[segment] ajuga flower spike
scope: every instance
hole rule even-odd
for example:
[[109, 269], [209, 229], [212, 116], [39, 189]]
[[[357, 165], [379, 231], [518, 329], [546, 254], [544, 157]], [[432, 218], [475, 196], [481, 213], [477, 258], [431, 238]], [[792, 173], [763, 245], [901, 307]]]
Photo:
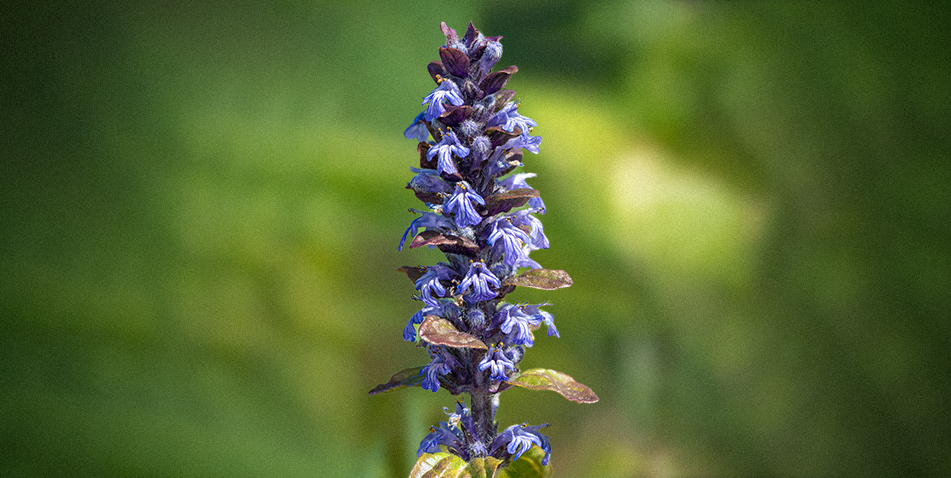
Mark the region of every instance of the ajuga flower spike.
[[429, 364], [404, 370], [370, 392], [374, 394], [414, 386], [435, 392], [442, 388], [454, 395], [469, 395], [469, 407], [461, 396], [453, 410], [445, 409], [450, 419], [433, 427], [421, 442], [412, 476], [423, 476], [431, 470], [457, 470], [453, 476], [472, 476], [471, 470], [482, 470], [478, 476], [503, 476], [507, 466], [518, 459], [533, 460], [544, 477], [550, 475], [551, 446], [540, 425], [513, 425], [499, 432], [495, 418], [500, 393], [512, 387], [553, 391], [579, 403], [593, 403], [599, 398], [587, 387], [563, 373], [548, 369], [519, 370], [526, 349], [535, 343], [533, 332], [545, 324], [548, 336], [559, 337], [551, 314], [539, 308], [550, 304], [507, 303], [503, 299], [518, 286], [552, 290], [572, 285], [565, 271], [544, 269], [528, 256], [532, 251], [550, 247], [537, 215], [547, 212], [538, 192], [525, 182], [536, 174], [512, 171], [522, 166], [523, 150], [538, 154], [541, 137], [529, 134], [538, 123], [519, 113], [514, 91], [503, 88], [518, 68], [514, 66], [491, 72], [503, 52], [499, 37], [485, 37], [470, 24], [462, 38], [444, 23], [440, 24], [447, 41], [439, 50], [440, 61], [431, 62], [427, 68], [437, 87], [421, 101], [425, 108], [404, 132], [405, 138], [418, 140], [419, 168], [410, 168], [415, 175], [407, 185], [430, 211], [409, 210], [422, 215], [413, 219], [398, 246], [401, 251], [411, 234], [410, 249], [425, 246], [443, 251], [447, 261], [432, 265], [400, 268], [414, 283], [422, 309], [413, 315], [403, 329], [403, 340], [415, 342], [428, 352]]

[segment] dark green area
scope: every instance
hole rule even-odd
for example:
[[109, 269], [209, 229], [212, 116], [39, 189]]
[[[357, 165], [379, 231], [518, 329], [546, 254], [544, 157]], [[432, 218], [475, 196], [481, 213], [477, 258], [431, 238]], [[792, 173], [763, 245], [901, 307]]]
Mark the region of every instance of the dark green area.
[[407, 476], [416, 447], [454, 397], [413, 389], [369, 397], [366, 392], [400, 370], [424, 364], [426, 354], [401, 340], [401, 329], [415, 309], [412, 285], [396, 268], [436, 262], [439, 253], [395, 248], [418, 203], [404, 187], [417, 152], [401, 135], [433, 86], [424, 66], [437, 57], [442, 19], [461, 31], [470, 19], [486, 34], [504, 36], [503, 66], [519, 65], [511, 83], [545, 142], [525, 163], [550, 210], [542, 219], [553, 249], [532, 254], [544, 267], [569, 271], [575, 285], [555, 291], [517, 290], [512, 300], [547, 301], [563, 338], [538, 337], [523, 366], [557, 369], [594, 389], [601, 401], [583, 406], [553, 394], [516, 388], [503, 394], [499, 424], [551, 422], [552, 469], [562, 477], [697, 476], [945, 476], [951, 473], [949, 379], [951, 375], [951, 77], [949, 15], [943, 8], [903, 3], [577, 1], [472, 3], [437, 2], [139, 2], [5, 5], [0, 15], [0, 119], [0, 271], [0, 364], [0, 476]]

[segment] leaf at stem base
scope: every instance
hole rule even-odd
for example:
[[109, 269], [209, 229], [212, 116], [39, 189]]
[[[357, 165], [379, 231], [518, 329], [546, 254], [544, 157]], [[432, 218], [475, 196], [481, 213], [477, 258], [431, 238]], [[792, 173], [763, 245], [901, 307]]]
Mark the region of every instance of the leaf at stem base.
[[[467, 463], [461, 457], [445, 452], [425, 453], [420, 456], [410, 474], [408, 478], [499, 478], [498, 469], [502, 461], [493, 457], [487, 457], [474, 459]], [[515, 478], [523, 475], [512, 475], [510, 478]], [[533, 475], [524, 475], [526, 477]]]

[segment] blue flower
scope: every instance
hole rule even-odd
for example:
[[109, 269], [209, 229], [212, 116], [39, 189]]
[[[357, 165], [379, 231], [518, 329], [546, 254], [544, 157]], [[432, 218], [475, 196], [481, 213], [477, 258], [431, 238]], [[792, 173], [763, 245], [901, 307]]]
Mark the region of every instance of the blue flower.
[[517, 460], [522, 454], [531, 449], [533, 445], [542, 446], [541, 439], [536, 435], [525, 431], [524, 425], [511, 425], [498, 436], [502, 439], [503, 443], [507, 442], [506, 451], [512, 455], [512, 461]]
[[418, 197], [422, 194], [429, 196], [434, 200], [438, 194], [448, 194], [454, 189], [449, 183], [441, 178], [437, 170], [431, 169], [410, 168], [412, 172], [417, 173], [407, 185], [407, 188], [416, 192]]
[[445, 79], [441, 79], [439, 86], [424, 98], [423, 105], [430, 104], [425, 111], [425, 120], [430, 121], [441, 116], [446, 111], [443, 102], [448, 100], [452, 105], [459, 106], [464, 104], [464, 100], [459, 89], [451, 80]]
[[512, 169], [523, 165], [520, 160], [522, 156], [521, 154], [509, 155], [512, 151], [503, 147], [496, 147], [487, 160], [482, 172], [485, 179], [490, 181], [494, 177], [499, 176]]
[[511, 217], [507, 216], [492, 222], [486, 230], [488, 234], [487, 243], [500, 253], [504, 255], [504, 263], [511, 266], [519, 262], [519, 260], [526, 256], [523, 250], [523, 245], [531, 242], [531, 237], [523, 230], [513, 225]]
[[523, 305], [507, 305], [500, 310], [498, 314], [501, 331], [507, 335], [513, 345], [523, 345], [527, 347], [532, 347], [534, 338], [530, 330], [540, 325], [542, 319], [540, 316], [530, 315], [523, 310]]
[[[508, 178], [498, 181], [498, 185], [508, 190], [528, 188], [529, 189], [533, 189], [526, 183], [525, 179], [536, 177], [536, 173], [518, 173], [508, 177]], [[545, 214], [546, 210], [545, 204], [540, 197], [533, 197], [528, 202], [529, 207], [530, 207], [541, 214]]]
[[434, 266], [428, 267], [426, 272], [420, 278], [415, 281], [415, 288], [420, 291], [420, 296], [424, 303], [430, 306], [434, 307], [438, 306], [438, 301], [432, 296], [433, 291], [440, 297], [446, 297], [446, 291], [439, 280], [451, 280], [454, 271], [442, 262]]
[[446, 230], [455, 228], [453, 222], [444, 216], [437, 214], [411, 209], [411, 211], [422, 214], [422, 216], [413, 220], [410, 225], [406, 230], [403, 235], [398, 248], [401, 251], [410, 232], [415, 236], [420, 228], [439, 230]]
[[531, 240], [527, 245], [532, 249], [545, 249], [549, 248], [549, 243], [547, 238], [544, 234], [542, 223], [536, 218], [529, 213], [533, 212], [529, 210], [519, 210], [513, 216], [513, 222], [517, 227], [528, 227]]
[[452, 158], [453, 154], [461, 158], [468, 157], [470, 150], [459, 142], [458, 137], [451, 129], [443, 135], [441, 140], [427, 151], [427, 158], [431, 160], [438, 155], [437, 170], [448, 175], [458, 174], [458, 170]]
[[492, 344], [489, 351], [480, 362], [478, 366], [478, 371], [484, 371], [491, 368], [490, 379], [497, 381], [508, 381], [506, 371], [515, 371], [516, 367], [509, 355], [503, 352], [499, 345]]
[[529, 433], [525, 433], [523, 429], [519, 427], [512, 433], [512, 437], [507, 446], [507, 451], [513, 455], [513, 460], [517, 460], [523, 453], [531, 449], [533, 445], [541, 446], [541, 440], [535, 435]]
[[489, 453], [479, 438], [478, 429], [472, 416], [469, 408], [465, 407], [464, 400], [460, 398], [456, 403], [456, 407], [454, 412], [446, 408], [443, 409], [445, 414], [449, 415], [448, 426], [468, 444], [470, 450], [474, 456], [484, 456]]
[[515, 150], [523, 148], [535, 154], [539, 154], [539, 146], [542, 140], [541, 136], [531, 136], [527, 134], [523, 134], [508, 141], [504, 147], [508, 149]]
[[418, 457], [425, 453], [437, 453], [441, 451], [440, 445], [446, 446], [453, 449], [462, 450], [461, 442], [461, 438], [458, 434], [458, 430], [454, 430], [445, 422], [439, 422], [438, 428], [434, 427], [430, 427], [430, 433], [423, 439], [417, 452]]
[[551, 304], [545, 303], [541, 304], [524, 306], [524, 311], [537, 319], [540, 323], [544, 323], [547, 327], [547, 336], [554, 336], [560, 338], [560, 336], [553, 322], [553, 317], [550, 313], [540, 310], [539, 307]]
[[549, 426], [548, 424], [533, 426], [523, 425], [513, 425], [507, 428], [496, 437], [490, 446], [490, 449], [495, 456], [499, 456], [503, 445], [506, 451], [511, 455], [511, 460], [515, 461], [523, 454], [532, 448], [533, 445], [540, 447], [546, 452], [541, 462], [543, 466], [548, 464], [550, 456], [551, 450], [548, 437], [538, 432], [538, 429]]
[[480, 261], [470, 263], [470, 267], [466, 275], [457, 288], [457, 293], [464, 293], [471, 288], [472, 292], [465, 297], [467, 301], [472, 302], [486, 301], [496, 297], [497, 293], [491, 290], [489, 284], [497, 288], [501, 286], [500, 280], [487, 268], [484, 262]]
[[485, 201], [480, 195], [476, 193], [468, 183], [464, 181], [456, 183], [455, 190], [453, 194], [444, 206], [445, 211], [449, 212], [454, 214], [454, 222], [459, 227], [465, 227], [478, 224], [482, 221], [482, 217], [477, 211], [473, 203], [484, 205]]
[[414, 326], [421, 324], [427, 315], [432, 315], [438, 313], [438, 308], [434, 307], [428, 306], [415, 313], [409, 320], [404, 328], [403, 337], [405, 341], [415, 341], [417, 334]]
[[527, 135], [531, 128], [539, 125], [535, 121], [516, 112], [519, 103], [512, 102], [503, 107], [498, 113], [488, 120], [487, 127], [500, 126], [504, 131], [513, 132], [517, 126], [521, 131], [523, 135]]
[[421, 385], [422, 388], [435, 392], [439, 389], [440, 385], [438, 376], [449, 373], [451, 370], [444, 355], [439, 347], [433, 347], [436, 352], [430, 351], [432, 358], [431, 362], [420, 370], [419, 375], [425, 375]]
[[422, 121], [425, 119], [425, 112], [421, 112], [414, 120], [412, 124], [404, 131], [404, 137], [407, 139], [416, 139], [419, 141], [427, 141], [430, 134], [426, 124]]

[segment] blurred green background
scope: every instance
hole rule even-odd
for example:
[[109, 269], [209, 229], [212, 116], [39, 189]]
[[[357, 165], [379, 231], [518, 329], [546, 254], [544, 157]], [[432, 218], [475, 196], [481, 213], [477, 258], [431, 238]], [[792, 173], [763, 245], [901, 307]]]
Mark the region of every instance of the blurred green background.
[[440, 20], [461, 31], [471, 19], [487, 35], [504, 35], [502, 64], [521, 69], [509, 84], [523, 100], [520, 112], [538, 121], [542, 152], [525, 160], [550, 210], [543, 218], [552, 249], [532, 254], [545, 267], [568, 270], [576, 285], [556, 292], [518, 290], [512, 300], [548, 301], [563, 338], [539, 340], [522, 365], [560, 369], [592, 387], [602, 398], [596, 405], [576, 405], [552, 393], [515, 390], [503, 395], [500, 424], [552, 422], [553, 464], [559, 477], [946, 476], [951, 472], [949, 401], [951, 318], [951, 83], [949, 17], [944, 9], [904, 3], [596, 1], [508, 1], [7, 3], [0, 17], [2, 34], [0, 280], [0, 476], [405, 477], [418, 443], [454, 398], [417, 389], [368, 398], [367, 391], [400, 369], [426, 363], [426, 353], [401, 341], [401, 328], [416, 309], [412, 285], [395, 268], [436, 262], [439, 251], [395, 251], [417, 201], [404, 187], [417, 160], [415, 145], [401, 136], [433, 85], [425, 69], [441, 45]]

